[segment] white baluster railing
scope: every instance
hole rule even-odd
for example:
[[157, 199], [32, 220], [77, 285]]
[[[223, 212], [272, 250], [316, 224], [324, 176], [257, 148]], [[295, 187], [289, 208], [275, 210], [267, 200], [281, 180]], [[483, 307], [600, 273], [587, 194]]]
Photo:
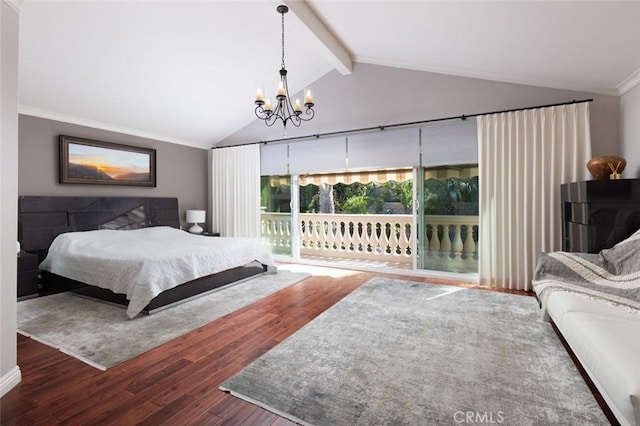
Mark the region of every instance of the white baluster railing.
[[412, 263], [411, 250], [412, 240], [410, 215], [360, 215], [338, 214], [300, 214], [300, 251], [301, 255], [356, 259], [376, 260], [385, 262], [404, 263]]
[[261, 232], [262, 242], [271, 249], [272, 253], [286, 253], [291, 254], [291, 223], [292, 217], [291, 213], [269, 213], [261, 212]]
[[427, 232], [425, 246], [427, 248], [424, 259], [426, 269], [442, 270], [456, 272], [478, 272], [478, 216], [465, 216], [431, 215], [425, 217], [425, 227]]
[[[303, 213], [299, 215], [300, 254], [304, 256], [371, 260], [407, 264], [411, 264], [413, 254], [411, 250], [415, 236], [412, 227], [412, 215], [375, 215], [319, 214]], [[478, 216], [432, 216], [425, 216], [424, 262], [427, 269], [461, 272], [478, 272], [478, 244], [477, 240]], [[291, 213], [262, 213], [261, 227], [263, 240], [275, 253], [291, 251]]]

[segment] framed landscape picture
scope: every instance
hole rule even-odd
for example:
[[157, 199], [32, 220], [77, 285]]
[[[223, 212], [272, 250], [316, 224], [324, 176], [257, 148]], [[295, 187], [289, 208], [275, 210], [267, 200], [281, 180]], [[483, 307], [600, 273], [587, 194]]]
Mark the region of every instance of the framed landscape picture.
[[68, 136], [59, 135], [60, 161], [60, 183], [116, 185], [143, 186], [156, 187], [156, 151], [152, 149], [136, 147]]

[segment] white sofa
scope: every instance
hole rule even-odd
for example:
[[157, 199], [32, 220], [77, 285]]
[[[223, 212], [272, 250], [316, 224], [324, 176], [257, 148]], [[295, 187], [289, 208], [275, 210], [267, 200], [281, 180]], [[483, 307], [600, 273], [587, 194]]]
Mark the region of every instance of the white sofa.
[[547, 312], [569, 345], [616, 418], [623, 425], [640, 426], [640, 311], [630, 308], [612, 304], [606, 301], [576, 293], [565, 291], [553, 291], [549, 296], [547, 302]]

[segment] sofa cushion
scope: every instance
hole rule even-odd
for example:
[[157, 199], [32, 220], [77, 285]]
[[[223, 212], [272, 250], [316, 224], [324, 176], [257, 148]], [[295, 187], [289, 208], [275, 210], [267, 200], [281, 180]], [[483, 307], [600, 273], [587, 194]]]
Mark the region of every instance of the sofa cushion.
[[628, 238], [620, 242], [611, 248], [602, 250], [599, 254], [603, 260], [605, 267], [608, 271], [617, 275], [622, 275], [636, 273], [638, 272], [638, 259], [640, 259], [640, 229]]
[[640, 321], [640, 312], [624, 306], [616, 305], [600, 299], [583, 294], [566, 291], [554, 291], [549, 296], [547, 304], [547, 309], [550, 316], [558, 328], [562, 329], [563, 315], [569, 312], [586, 312], [618, 318], [625, 318], [633, 321], [635, 320]]
[[[603, 397], [616, 416], [621, 420], [620, 415], [625, 421], [620, 423], [633, 425], [637, 424], [632, 399], [640, 397], [640, 363], [637, 358], [640, 353], [640, 315], [631, 314], [614, 316], [593, 312], [567, 311], [562, 316], [560, 330], [575, 354], [600, 391]], [[612, 306], [606, 305], [605, 310]]]

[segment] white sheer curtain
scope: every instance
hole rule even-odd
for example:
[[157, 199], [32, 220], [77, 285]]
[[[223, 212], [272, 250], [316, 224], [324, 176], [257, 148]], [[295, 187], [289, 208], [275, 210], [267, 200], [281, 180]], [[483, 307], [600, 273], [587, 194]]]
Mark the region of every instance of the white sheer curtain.
[[211, 204], [209, 208], [211, 216], [212, 231], [220, 232], [221, 236], [260, 238], [260, 150], [259, 145], [247, 145], [245, 146], [214, 149], [210, 153], [211, 187]]
[[585, 163], [591, 158], [589, 103], [583, 103], [482, 116], [478, 118], [479, 165], [480, 188], [479, 271], [481, 284], [502, 288], [531, 290], [531, 283], [537, 260], [541, 252], [547, 252], [561, 249], [561, 223], [560, 184], [589, 178]]

